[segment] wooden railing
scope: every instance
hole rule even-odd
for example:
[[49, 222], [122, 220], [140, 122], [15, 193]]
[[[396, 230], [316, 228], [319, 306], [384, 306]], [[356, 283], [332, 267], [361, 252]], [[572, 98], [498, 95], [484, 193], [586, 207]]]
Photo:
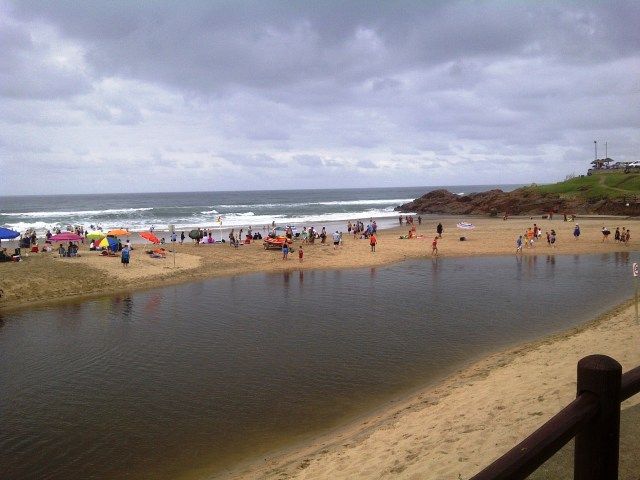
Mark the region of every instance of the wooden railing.
[[574, 471], [574, 480], [618, 480], [618, 470], [620, 421], [620, 408], [621, 402], [640, 392], [640, 366], [623, 374], [621, 366], [616, 360], [604, 355], [593, 355], [582, 358], [577, 364], [577, 398], [520, 443], [472, 478], [472, 480], [510, 480], [525, 479], [575, 436]]

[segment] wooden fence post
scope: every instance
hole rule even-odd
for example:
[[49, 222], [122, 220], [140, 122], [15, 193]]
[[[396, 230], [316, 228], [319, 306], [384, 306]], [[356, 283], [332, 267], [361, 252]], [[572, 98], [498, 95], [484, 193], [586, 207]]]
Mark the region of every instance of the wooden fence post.
[[581, 359], [578, 363], [577, 370], [577, 396], [587, 391], [596, 394], [599, 398], [599, 409], [597, 414], [575, 438], [574, 480], [618, 480], [620, 416], [620, 396], [622, 368], [616, 360], [604, 355], [591, 355]]

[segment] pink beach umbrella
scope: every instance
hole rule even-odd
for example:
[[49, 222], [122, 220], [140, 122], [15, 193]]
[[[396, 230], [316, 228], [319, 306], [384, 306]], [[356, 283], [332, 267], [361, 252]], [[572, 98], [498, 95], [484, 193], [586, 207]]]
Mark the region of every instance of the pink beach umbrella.
[[74, 233], [70, 232], [63, 232], [61, 233], [50, 237], [49, 241], [54, 242], [74, 241], [78, 241], [82, 240], [83, 237]]

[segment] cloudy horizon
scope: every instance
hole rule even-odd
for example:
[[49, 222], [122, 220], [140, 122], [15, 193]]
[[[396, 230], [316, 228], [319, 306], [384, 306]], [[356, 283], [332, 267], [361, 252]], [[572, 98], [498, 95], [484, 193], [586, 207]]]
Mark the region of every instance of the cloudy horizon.
[[0, 195], [214, 190], [239, 190], [546, 183], [585, 172], [594, 156], [594, 139], [601, 158], [607, 141], [608, 155], [617, 161], [640, 161], [640, 2], [464, 2], [287, 2], [281, 1], [151, 2], [0, 1], [0, 160], [3, 170]]

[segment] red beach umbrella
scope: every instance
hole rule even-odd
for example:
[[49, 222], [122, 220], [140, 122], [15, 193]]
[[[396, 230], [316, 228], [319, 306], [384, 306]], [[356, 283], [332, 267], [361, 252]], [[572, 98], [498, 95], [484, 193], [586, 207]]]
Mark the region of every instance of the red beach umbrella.
[[160, 239], [152, 233], [150, 232], [142, 232], [139, 236], [155, 244], [159, 244], [160, 243]]
[[53, 242], [74, 241], [79, 241], [83, 239], [83, 237], [74, 233], [70, 232], [63, 232], [61, 233], [50, 237], [49, 241]]

